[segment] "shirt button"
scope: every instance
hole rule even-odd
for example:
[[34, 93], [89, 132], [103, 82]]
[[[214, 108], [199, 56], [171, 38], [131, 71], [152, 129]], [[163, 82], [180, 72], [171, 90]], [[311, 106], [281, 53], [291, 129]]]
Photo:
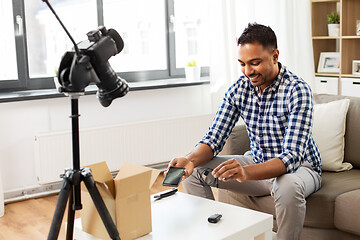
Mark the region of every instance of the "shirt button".
[[263, 134], [260, 134], [259, 137], [263, 137]]

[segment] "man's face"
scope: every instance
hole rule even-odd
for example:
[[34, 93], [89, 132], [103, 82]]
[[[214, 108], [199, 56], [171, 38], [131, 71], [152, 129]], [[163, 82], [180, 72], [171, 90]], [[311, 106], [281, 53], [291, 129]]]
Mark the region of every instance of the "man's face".
[[239, 46], [238, 51], [238, 60], [240, 63], [242, 72], [250, 81], [252, 85], [260, 87], [261, 92], [274, 81], [279, 71], [278, 66], [278, 59], [279, 51], [276, 49], [272, 49], [264, 48], [261, 44], [257, 43], [247, 43]]

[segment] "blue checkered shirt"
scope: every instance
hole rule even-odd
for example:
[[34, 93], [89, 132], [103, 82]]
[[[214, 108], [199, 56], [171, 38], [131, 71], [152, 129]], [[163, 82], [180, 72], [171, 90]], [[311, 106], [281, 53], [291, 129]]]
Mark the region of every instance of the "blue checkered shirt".
[[313, 99], [310, 87], [300, 78], [293, 74], [284, 66], [279, 63], [279, 74], [273, 83], [265, 89], [261, 96], [259, 87], [254, 87], [245, 76], [241, 76], [228, 90], [209, 130], [200, 142], [209, 145], [213, 151], [215, 156], [221, 151], [234, 126], [240, 117], [244, 120], [249, 138], [253, 161], [256, 163], [261, 163], [276, 157], [282, 160], [285, 165], [288, 172], [295, 172], [304, 161], [308, 161], [317, 172], [321, 173], [321, 160], [318, 148], [312, 136]]

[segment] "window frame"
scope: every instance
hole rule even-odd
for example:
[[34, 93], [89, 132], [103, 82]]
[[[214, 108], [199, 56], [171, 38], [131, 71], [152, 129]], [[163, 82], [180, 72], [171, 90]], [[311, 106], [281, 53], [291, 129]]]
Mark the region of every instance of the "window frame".
[[[24, 20], [24, 5], [22, 1], [12, 0], [13, 14], [13, 25], [15, 32], [14, 38], [15, 42], [16, 58], [17, 67], [18, 79], [13, 79], [2, 81], [0, 81], [0, 90], [7, 89], [21, 89], [26, 87], [27, 71], [26, 65], [25, 63], [27, 58], [25, 52], [26, 47], [25, 42], [25, 30], [23, 27], [22, 35], [15, 34], [19, 31], [19, 27], [16, 23], [16, 16], [20, 16], [23, 22]], [[22, 24], [24, 26], [24, 22]]]
[[[12, 0], [13, 12], [13, 20], [15, 33], [19, 31], [19, 27], [16, 23], [16, 17], [19, 16], [22, 18], [22, 27], [23, 31], [21, 35], [15, 34], [16, 58], [17, 65], [18, 79], [10, 80], [0, 81], [0, 92], [5, 93], [16, 91], [49, 89], [56, 88], [52, 77], [30, 78], [28, 64], [27, 36], [25, 10], [25, 0]], [[175, 32], [172, 30], [174, 26], [171, 20], [174, 15], [174, 0], [164, 0], [165, 8], [165, 36], [166, 40], [167, 64], [167, 69], [161, 70], [136, 71], [128, 72], [116, 72], [119, 76], [125, 79], [129, 82], [139, 82], [151, 80], [156, 80], [176, 78], [181, 78], [185, 77], [185, 72], [184, 68], [176, 68]], [[98, 26], [104, 26], [103, 4], [103, 0], [97, 0], [97, 10]], [[201, 67], [201, 76], [209, 76], [209, 67]], [[62, 30], [60, 24], [58, 30]]]

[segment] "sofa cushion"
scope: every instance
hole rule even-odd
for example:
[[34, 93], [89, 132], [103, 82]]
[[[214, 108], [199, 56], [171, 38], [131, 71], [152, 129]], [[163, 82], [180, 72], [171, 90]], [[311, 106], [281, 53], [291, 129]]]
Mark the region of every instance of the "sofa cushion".
[[246, 128], [245, 124], [241, 121], [240, 121], [233, 129], [227, 141], [219, 155], [243, 155], [246, 151], [250, 150], [250, 142]]
[[345, 161], [350, 163], [356, 168], [360, 168], [360, 129], [359, 125], [360, 119], [360, 98], [354, 97], [348, 97], [335, 95], [319, 94], [315, 94], [314, 97], [316, 103], [325, 103], [341, 99], [346, 98], [350, 99], [350, 103], [346, 119], [345, 145], [344, 153], [344, 157]]
[[360, 169], [351, 169], [353, 170], [342, 172], [322, 172], [322, 185], [319, 191], [315, 192], [307, 198], [307, 205], [306, 216], [304, 225], [306, 226], [324, 228], [330, 228], [334, 227], [334, 219], [335, 199], [340, 195], [344, 193], [358, 189], [360, 189]]
[[314, 139], [318, 146], [321, 155], [322, 165], [322, 170], [329, 171], [339, 171], [350, 170], [353, 166], [349, 163], [343, 162], [344, 158], [344, 149], [345, 141], [344, 137], [346, 128], [346, 115], [348, 110], [350, 99], [340, 99], [342, 100], [333, 101], [328, 103], [316, 104], [314, 107], [313, 131], [312, 129]]
[[[339, 172], [323, 172], [322, 177], [322, 186], [319, 191], [315, 192], [307, 198], [307, 206], [304, 226], [319, 228], [335, 228], [334, 219], [335, 199], [341, 194], [355, 190], [360, 189], [360, 169], [353, 169], [349, 171]], [[219, 201], [237, 205], [272, 214], [275, 214], [274, 202], [272, 196], [258, 197], [251, 197], [232, 192], [225, 190], [221, 190], [219, 193]]]
[[344, 231], [355, 234], [360, 235], [360, 189], [348, 192], [347, 192], [337, 197], [335, 203], [335, 226], [339, 229]]
[[301, 235], [300, 240], [360, 240], [360, 237], [356, 235], [352, 234], [333, 228], [334, 229], [316, 228], [308, 227], [304, 227], [301, 233]]

